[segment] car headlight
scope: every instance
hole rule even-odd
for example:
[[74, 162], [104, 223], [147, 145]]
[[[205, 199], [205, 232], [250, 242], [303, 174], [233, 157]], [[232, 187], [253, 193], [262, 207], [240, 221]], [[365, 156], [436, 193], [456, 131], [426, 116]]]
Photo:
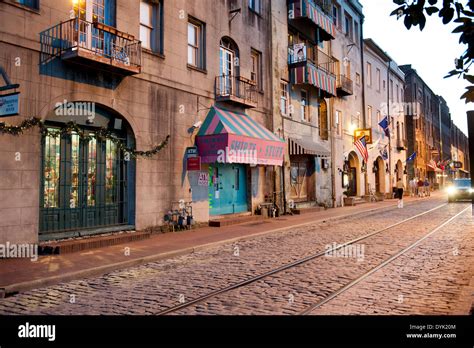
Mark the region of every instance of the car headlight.
[[448, 187], [447, 191], [449, 195], [456, 193], [457, 189], [454, 187]]

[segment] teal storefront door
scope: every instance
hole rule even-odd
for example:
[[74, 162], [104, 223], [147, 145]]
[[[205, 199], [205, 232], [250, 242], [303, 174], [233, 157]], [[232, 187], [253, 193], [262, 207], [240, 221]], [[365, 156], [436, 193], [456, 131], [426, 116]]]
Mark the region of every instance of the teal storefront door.
[[248, 211], [247, 196], [247, 185], [246, 166], [239, 164], [213, 164], [209, 166], [209, 195], [210, 215], [220, 215], [240, 213]]

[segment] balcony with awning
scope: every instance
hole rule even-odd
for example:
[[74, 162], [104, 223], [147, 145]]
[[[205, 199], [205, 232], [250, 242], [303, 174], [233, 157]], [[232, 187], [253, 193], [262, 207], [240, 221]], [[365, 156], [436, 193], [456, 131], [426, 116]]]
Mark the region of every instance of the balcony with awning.
[[289, 48], [288, 55], [289, 70], [291, 83], [295, 85], [310, 85], [319, 89], [322, 97], [326, 97], [328, 98], [337, 96], [337, 92], [336, 88], [337, 84], [335, 72], [335, 60], [320, 50], [316, 47], [304, 44], [296, 44]]
[[289, 13], [289, 20], [297, 20], [306, 21], [317, 27], [318, 31], [318, 35], [321, 40], [326, 41], [335, 39], [336, 35], [336, 31], [335, 26], [330, 16], [331, 10], [331, 1], [327, 0], [290, 0], [288, 5]]

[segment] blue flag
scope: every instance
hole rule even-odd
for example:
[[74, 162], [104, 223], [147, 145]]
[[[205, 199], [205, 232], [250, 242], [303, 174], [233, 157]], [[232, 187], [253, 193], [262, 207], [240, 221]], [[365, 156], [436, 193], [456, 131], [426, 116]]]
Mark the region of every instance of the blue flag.
[[389, 124], [388, 116], [387, 115], [379, 124], [379, 126], [383, 129], [386, 136], [389, 137], [390, 137], [390, 133]]
[[412, 161], [417, 157], [417, 152], [414, 152], [412, 155], [407, 158], [407, 162]]

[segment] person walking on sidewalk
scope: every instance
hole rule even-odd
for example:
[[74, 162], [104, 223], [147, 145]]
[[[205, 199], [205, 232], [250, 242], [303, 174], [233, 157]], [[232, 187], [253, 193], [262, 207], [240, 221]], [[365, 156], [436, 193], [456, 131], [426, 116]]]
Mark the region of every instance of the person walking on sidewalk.
[[418, 197], [424, 197], [424, 181], [420, 178], [417, 184], [418, 188]]
[[426, 178], [424, 184], [425, 195], [429, 197], [430, 195], [430, 183], [428, 179], [429, 178]]
[[403, 203], [404, 187], [403, 180], [400, 178], [397, 183], [397, 195], [399, 200], [398, 201], [398, 207], [399, 209], [403, 208]]
[[416, 188], [417, 183], [416, 178], [414, 178], [409, 181], [410, 196], [413, 197], [415, 197], [417, 195]]

